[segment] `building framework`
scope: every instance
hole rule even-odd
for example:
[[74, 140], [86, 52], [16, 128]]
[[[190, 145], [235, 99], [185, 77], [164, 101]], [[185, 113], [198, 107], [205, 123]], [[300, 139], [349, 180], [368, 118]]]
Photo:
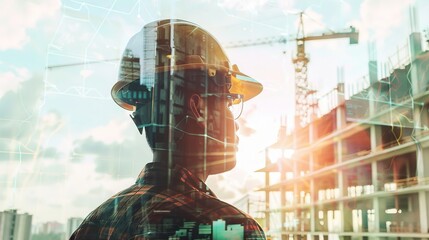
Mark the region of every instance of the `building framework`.
[[[299, 126], [288, 136], [284, 127], [280, 130], [278, 142], [266, 149], [266, 167], [257, 171], [265, 173], [265, 187], [259, 190], [265, 192], [266, 200], [265, 217], [268, 234], [283, 239], [348, 239], [429, 238], [429, 52], [422, 52], [421, 35], [415, 32], [409, 36], [409, 58], [405, 62], [393, 67], [387, 77], [377, 79], [377, 63], [369, 61], [369, 86], [350, 96], [345, 96], [344, 83], [339, 82], [335, 94], [338, 105], [331, 110], [303, 127]], [[280, 206], [273, 206], [273, 198], [280, 198]], [[286, 151], [294, 150], [292, 157], [286, 157]], [[278, 175], [279, 180], [273, 183], [273, 175]], [[277, 152], [277, 159], [272, 159], [272, 152]], [[281, 222], [274, 227], [274, 221]]]

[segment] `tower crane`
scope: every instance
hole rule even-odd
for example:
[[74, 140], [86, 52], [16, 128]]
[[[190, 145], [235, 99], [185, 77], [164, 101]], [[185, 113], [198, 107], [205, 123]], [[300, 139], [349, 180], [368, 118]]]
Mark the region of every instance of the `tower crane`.
[[303, 12], [299, 12], [299, 23], [296, 37], [285, 37], [281, 36], [279, 37], [261, 38], [250, 41], [243, 41], [225, 45], [225, 48], [232, 48], [281, 43], [285, 43], [289, 41], [296, 41], [296, 56], [292, 59], [295, 69], [295, 103], [296, 125], [300, 125], [302, 127], [308, 124], [311, 120], [311, 115], [316, 113], [317, 105], [314, 100], [315, 91], [309, 88], [307, 77], [307, 67], [309, 59], [305, 51], [305, 42], [317, 40], [322, 40], [344, 38], [349, 38], [349, 44], [358, 44], [358, 31], [352, 26], [346, 31], [339, 32], [331, 31], [326, 33], [309, 35], [305, 36], [304, 31]]

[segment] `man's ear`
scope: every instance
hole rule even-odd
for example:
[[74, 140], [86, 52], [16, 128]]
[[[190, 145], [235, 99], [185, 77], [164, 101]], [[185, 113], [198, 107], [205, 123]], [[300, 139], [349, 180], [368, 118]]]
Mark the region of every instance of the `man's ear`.
[[193, 94], [189, 100], [189, 107], [191, 111], [192, 115], [202, 127], [205, 127], [205, 120], [203, 112], [203, 106], [204, 108], [203, 100], [200, 95], [196, 94]]

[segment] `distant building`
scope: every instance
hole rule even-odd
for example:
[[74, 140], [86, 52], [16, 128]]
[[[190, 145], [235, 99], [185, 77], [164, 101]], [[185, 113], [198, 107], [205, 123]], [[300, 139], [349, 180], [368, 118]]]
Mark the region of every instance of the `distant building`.
[[64, 224], [60, 223], [56, 221], [50, 221], [48, 222], [42, 223], [35, 225], [33, 225], [33, 229], [31, 237], [31, 240], [68, 240], [65, 235]]
[[31, 227], [32, 221], [32, 215], [28, 214], [29, 213], [18, 214], [16, 208], [11, 210], [7, 210], [0, 213], [0, 239], [9, 240], [30, 240]]
[[66, 229], [66, 239], [69, 239], [70, 237], [73, 233], [79, 226], [83, 221], [83, 220], [84, 219], [80, 218], [73, 217], [68, 219]]
[[64, 228], [63, 224], [60, 223], [56, 221], [49, 221], [51, 222], [46, 222], [42, 224], [41, 228], [39, 231], [39, 233], [48, 234], [54, 233], [55, 234], [63, 233], [64, 232]]

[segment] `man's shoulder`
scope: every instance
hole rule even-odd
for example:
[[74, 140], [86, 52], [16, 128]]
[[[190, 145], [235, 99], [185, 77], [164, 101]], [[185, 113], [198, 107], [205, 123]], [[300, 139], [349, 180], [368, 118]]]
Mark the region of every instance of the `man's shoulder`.
[[[264, 239], [263, 231], [255, 220], [245, 213], [237, 208], [207, 193], [201, 191], [195, 190], [183, 192], [153, 186], [141, 185], [132, 185], [132, 186], [114, 195], [89, 214], [78, 230], [77, 236], [96, 236], [100, 239], [105, 239], [102, 237], [116, 237], [121, 240], [120, 235], [127, 234], [128, 237], [137, 234], [150, 232], [154, 233], [160, 229], [164, 229], [167, 233], [159, 233], [173, 235], [182, 231], [188, 231], [190, 227], [196, 231], [200, 231], [205, 232], [208, 227], [219, 226], [223, 226], [227, 229], [243, 229], [245, 236], [257, 236], [255, 237], [246, 237], [246, 239]], [[79, 237], [75, 239], [87, 239]]]

